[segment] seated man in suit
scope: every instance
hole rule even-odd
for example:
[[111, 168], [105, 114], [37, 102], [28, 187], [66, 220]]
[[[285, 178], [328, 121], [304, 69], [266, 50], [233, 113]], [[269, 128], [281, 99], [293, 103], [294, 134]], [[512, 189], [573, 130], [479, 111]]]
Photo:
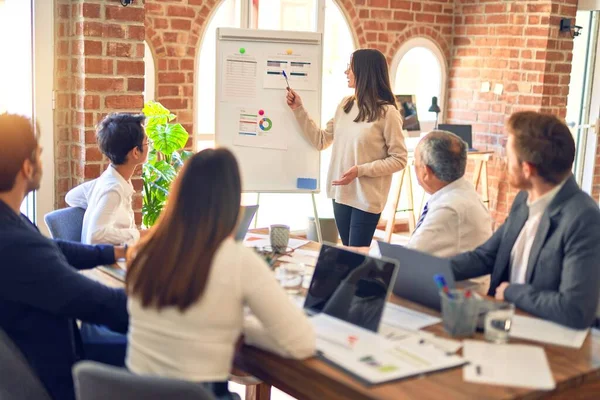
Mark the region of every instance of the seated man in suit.
[[70, 207], [80, 207], [86, 209], [82, 230], [82, 242], [88, 244], [108, 243], [113, 245], [130, 244], [137, 242], [144, 231], [139, 231], [136, 226], [132, 204], [132, 197], [135, 191], [131, 182], [131, 178], [136, 168], [146, 161], [149, 148], [148, 139], [143, 128], [144, 115], [136, 115], [128, 113], [116, 113], [108, 115], [100, 122], [97, 133], [97, 139], [100, 150], [111, 162], [103, 174], [98, 178], [84, 183], [71, 190], [66, 196], [65, 201]]
[[414, 249], [440, 257], [449, 257], [474, 249], [492, 236], [492, 221], [489, 213], [472, 184], [464, 178], [467, 161], [467, 144], [455, 134], [444, 131], [432, 131], [420, 141], [415, 151], [415, 167], [417, 180], [422, 188], [431, 196], [425, 206], [422, 214], [407, 246]]
[[[27, 194], [39, 188], [42, 174], [41, 151], [36, 135], [36, 130], [31, 120], [17, 115], [0, 114], [0, 326], [20, 350], [51, 396], [57, 400], [74, 399], [74, 394], [71, 368], [76, 361], [85, 357], [84, 351], [88, 348], [86, 338], [77, 328], [76, 319], [91, 323], [102, 324], [118, 332], [126, 333], [128, 328], [127, 298], [123, 290], [112, 289], [87, 278], [76, 270], [93, 268], [98, 265], [114, 263], [116, 258], [125, 258], [125, 247], [91, 246], [48, 239], [20, 212], [20, 207]], [[121, 364], [124, 362], [125, 348], [123, 348]]]
[[506, 146], [508, 162], [508, 180], [510, 185], [521, 190], [515, 199], [506, 221], [485, 244], [473, 251], [456, 256], [451, 260], [457, 281], [491, 273], [489, 295], [513, 303], [519, 308], [538, 317], [578, 329], [586, 328], [594, 323], [600, 291], [600, 211], [597, 203], [579, 188], [571, 172], [575, 154], [575, 144], [569, 128], [555, 116], [531, 112], [519, 112], [512, 115], [507, 123], [508, 139]]

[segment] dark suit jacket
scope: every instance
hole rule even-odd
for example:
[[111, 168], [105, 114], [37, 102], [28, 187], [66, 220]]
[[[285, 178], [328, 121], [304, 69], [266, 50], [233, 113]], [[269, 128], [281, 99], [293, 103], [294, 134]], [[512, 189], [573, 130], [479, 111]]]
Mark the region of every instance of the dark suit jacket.
[[[578, 329], [589, 327], [595, 320], [600, 291], [600, 210], [598, 204], [588, 195], [579, 188], [574, 178], [570, 177], [544, 212], [532, 246], [527, 268], [525, 284], [511, 284], [505, 292], [505, 299], [521, 309], [538, 317]], [[507, 220], [489, 240], [474, 251], [452, 257], [452, 269], [458, 281], [492, 273], [488, 295], [495, 295], [496, 288], [510, 278], [510, 255], [517, 238], [528, 218], [527, 192], [520, 192], [514, 202]]]
[[79, 334], [74, 319], [105, 325], [116, 331], [126, 333], [128, 326], [125, 291], [110, 288], [89, 279], [79, 273], [76, 269], [85, 269], [115, 262], [113, 246], [90, 246], [46, 239], [24, 215], [19, 216], [0, 200], [0, 326], [17, 345], [52, 397], [57, 400], [74, 399], [71, 371], [73, 363], [82, 357]]

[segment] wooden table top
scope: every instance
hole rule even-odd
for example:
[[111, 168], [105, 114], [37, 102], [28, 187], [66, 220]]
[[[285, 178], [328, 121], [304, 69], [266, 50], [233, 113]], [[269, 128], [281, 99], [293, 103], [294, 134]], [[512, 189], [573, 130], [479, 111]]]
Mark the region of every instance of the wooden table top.
[[[405, 399], [525, 399], [554, 398], [569, 399], [574, 398], [573, 390], [579, 398], [600, 398], [600, 334], [589, 333], [581, 349], [574, 349], [534, 342], [511, 339], [510, 343], [525, 343], [542, 346], [545, 350], [556, 384], [556, 389], [552, 392], [469, 383], [462, 379], [462, 367], [393, 382], [369, 387], [362, 384], [343, 372], [324, 361], [316, 358], [300, 361], [285, 359], [270, 353], [245, 345], [236, 355], [235, 366], [246, 371], [267, 383], [299, 399], [367, 400], [378, 399], [394, 400]], [[113, 287], [122, 287], [123, 283], [97, 270], [85, 272], [89, 276]], [[437, 312], [406, 300], [393, 296], [390, 301], [431, 315], [440, 316]], [[425, 329], [442, 337], [448, 337], [440, 323]], [[319, 244], [312, 242], [302, 248], [312, 250], [319, 250]], [[475, 339], [483, 339], [482, 335], [478, 334]]]

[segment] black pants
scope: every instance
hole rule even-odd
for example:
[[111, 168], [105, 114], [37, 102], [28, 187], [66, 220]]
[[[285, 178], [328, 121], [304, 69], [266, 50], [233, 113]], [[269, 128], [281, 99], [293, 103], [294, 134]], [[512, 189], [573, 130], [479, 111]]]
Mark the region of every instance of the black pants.
[[364, 247], [370, 246], [375, 231], [380, 218], [381, 214], [375, 214], [366, 212], [353, 207], [337, 203], [333, 201], [334, 214], [337, 227], [343, 244], [347, 246]]
[[240, 400], [240, 396], [235, 393], [230, 392], [228, 388], [228, 382], [206, 382], [202, 383], [206, 389], [214, 394], [217, 400]]

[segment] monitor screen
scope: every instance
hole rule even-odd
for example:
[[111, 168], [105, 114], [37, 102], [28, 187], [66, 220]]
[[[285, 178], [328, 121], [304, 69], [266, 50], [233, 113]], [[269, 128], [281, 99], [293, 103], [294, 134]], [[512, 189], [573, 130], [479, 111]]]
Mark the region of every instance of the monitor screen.
[[394, 261], [375, 258], [328, 245], [323, 244], [311, 283], [309, 287], [304, 307], [311, 312], [322, 312], [369, 330], [377, 332], [397, 265]]
[[455, 134], [465, 141], [470, 149], [472, 146], [472, 125], [448, 124], [439, 124], [437, 129], [441, 130], [448, 131]]

